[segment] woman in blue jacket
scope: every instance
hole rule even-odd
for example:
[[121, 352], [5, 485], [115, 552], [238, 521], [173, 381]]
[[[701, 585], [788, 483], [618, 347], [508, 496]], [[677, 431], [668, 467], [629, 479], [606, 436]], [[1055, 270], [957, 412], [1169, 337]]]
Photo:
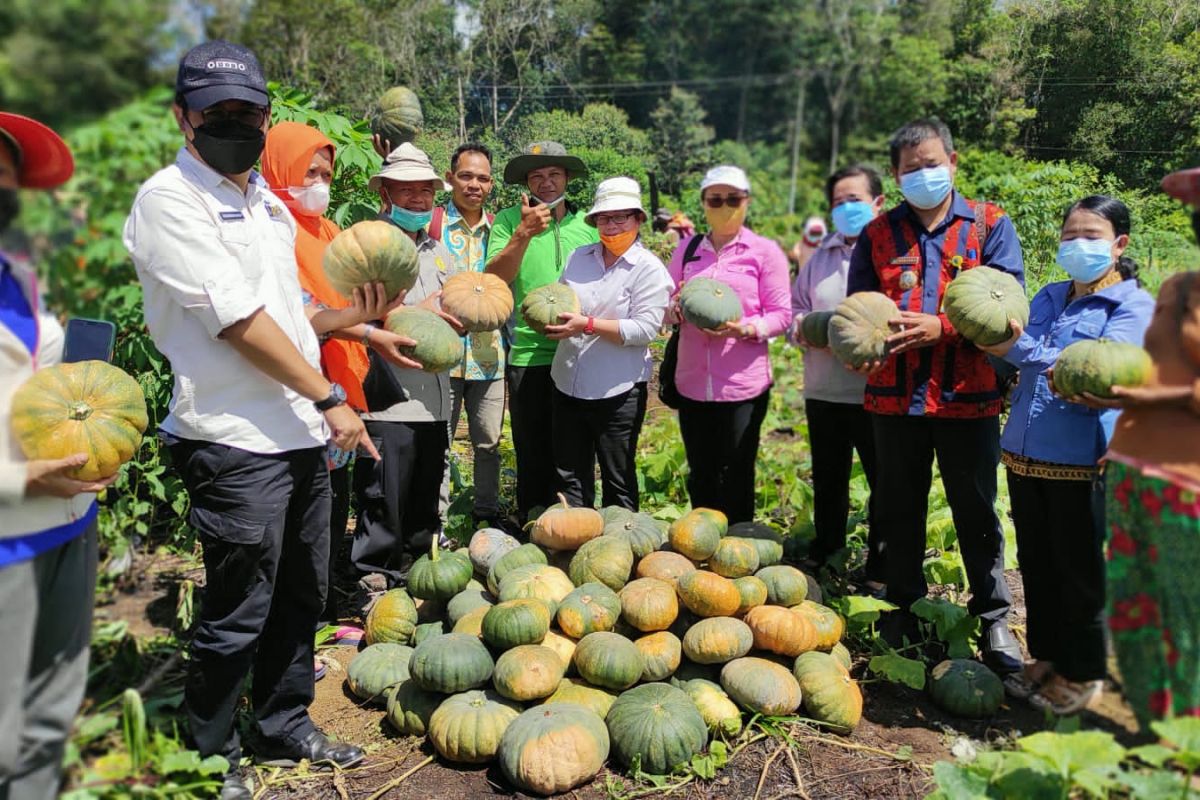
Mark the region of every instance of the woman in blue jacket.
[[1009, 362], [1020, 370], [1008, 420], [1001, 438], [1027, 610], [1027, 641], [1031, 659], [1022, 671], [1005, 678], [1007, 692], [1058, 714], [1076, 714], [1100, 695], [1106, 671], [1103, 617], [1105, 576], [1103, 554], [1104, 492], [1097, 464], [1107, 447], [1117, 413], [1067, 401], [1053, 394], [1050, 371], [1063, 348], [1076, 341], [1101, 338], [1140, 345], [1154, 307], [1154, 299], [1138, 285], [1136, 263], [1122, 255], [1129, 243], [1130, 211], [1114, 197], [1093, 195], [1076, 202], [1064, 216], [1057, 261], [1072, 279], [1047, 285], [1033, 298], [1027, 328], [1012, 320], [1013, 336], [1002, 344], [980, 348]]

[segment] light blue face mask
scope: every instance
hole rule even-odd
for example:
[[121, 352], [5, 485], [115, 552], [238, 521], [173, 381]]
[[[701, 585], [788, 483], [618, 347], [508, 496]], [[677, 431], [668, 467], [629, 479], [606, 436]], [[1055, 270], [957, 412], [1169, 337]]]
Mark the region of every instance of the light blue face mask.
[[952, 189], [953, 183], [949, 168], [945, 166], [938, 166], [915, 171], [900, 176], [899, 181], [901, 190], [907, 202], [914, 207], [922, 210], [935, 208], [945, 199]]
[[865, 226], [875, 216], [873, 204], [862, 201], [848, 201], [834, 208], [831, 213], [832, 220], [836, 228], [843, 236], [852, 237], [857, 237]]
[[1085, 284], [1092, 283], [1104, 275], [1113, 263], [1112, 249], [1115, 240], [1079, 238], [1061, 242], [1057, 254], [1056, 261], [1072, 279]]
[[393, 205], [389, 213], [389, 217], [395, 224], [404, 230], [413, 233], [426, 228], [432, 220], [432, 210], [421, 212], [416, 212]]

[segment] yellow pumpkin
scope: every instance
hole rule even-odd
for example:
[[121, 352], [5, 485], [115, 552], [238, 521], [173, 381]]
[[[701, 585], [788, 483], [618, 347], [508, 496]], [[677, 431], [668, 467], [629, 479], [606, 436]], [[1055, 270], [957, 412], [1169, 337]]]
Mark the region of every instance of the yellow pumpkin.
[[650, 632], [665, 630], [675, 621], [679, 611], [675, 590], [669, 583], [653, 578], [640, 578], [625, 585], [618, 594], [621, 600], [623, 619], [639, 631]]

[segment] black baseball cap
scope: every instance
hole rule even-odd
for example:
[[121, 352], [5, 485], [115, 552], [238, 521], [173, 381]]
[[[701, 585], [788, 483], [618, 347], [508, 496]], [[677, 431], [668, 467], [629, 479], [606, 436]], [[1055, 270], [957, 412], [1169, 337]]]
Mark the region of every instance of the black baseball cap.
[[176, 93], [182, 95], [188, 108], [199, 111], [226, 100], [241, 100], [263, 106], [269, 105], [269, 98], [261, 67], [254, 53], [248, 48], [221, 40], [213, 40], [196, 46], [187, 52], [180, 61], [176, 82]]

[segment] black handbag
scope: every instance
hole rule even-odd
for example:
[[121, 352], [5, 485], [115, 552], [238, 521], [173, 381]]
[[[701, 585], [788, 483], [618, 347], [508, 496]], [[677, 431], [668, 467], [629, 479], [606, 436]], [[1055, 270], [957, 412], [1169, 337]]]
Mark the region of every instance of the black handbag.
[[369, 366], [367, 374], [363, 381], [363, 388], [368, 412], [381, 412], [409, 399], [407, 393], [401, 386], [390, 364], [371, 347], [367, 347]]
[[[675, 380], [678, 355], [678, 350], [680, 331], [680, 325], [675, 325], [665, 347], [663, 357], [659, 367], [658, 380], [658, 395], [661, 402], [666, 406], [673, 409], [678, 409], [682, 403], [683, 397], [678, 391]], [[692, 261], [698, 258], [695, 254], [703, 237], [699, 234], [695, 234], [686, 246], [682, 260], [681, 271]]]

